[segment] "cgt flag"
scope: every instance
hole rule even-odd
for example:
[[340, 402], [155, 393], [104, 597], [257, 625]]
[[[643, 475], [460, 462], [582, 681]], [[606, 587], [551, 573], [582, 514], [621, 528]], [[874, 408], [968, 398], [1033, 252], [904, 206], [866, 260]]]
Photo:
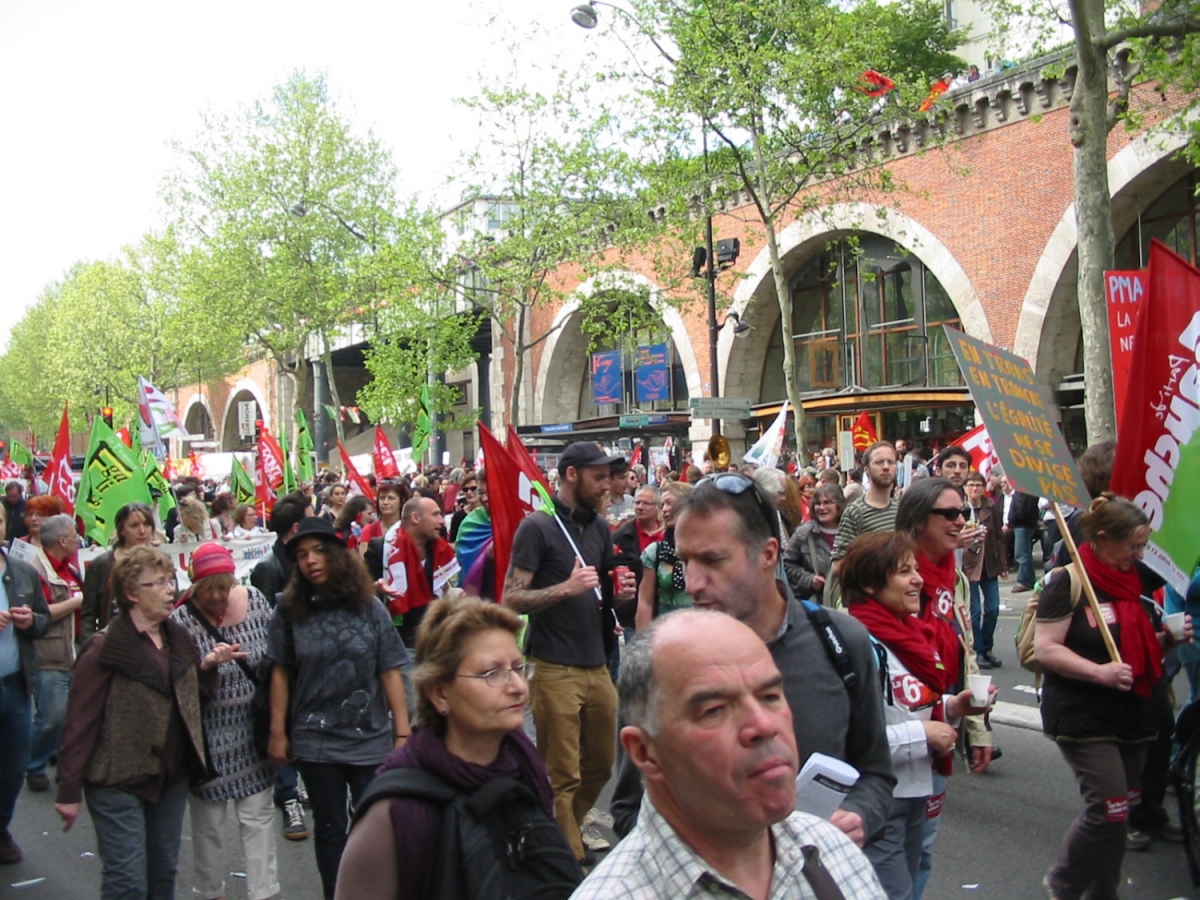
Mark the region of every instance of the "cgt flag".
[[1200, 271], [1155, 239], [1150, 250], [1147, 292], [1139, 314], [1133, 348], [1134, 356], [1113, 468], [1112, 490], [1136, 503], [1148, 515], [1151, 534], [1145, 553], [1146, 563], [1184, 595], [1200, 553], [1200, 519], [1191, 505], [1200, 494], [1200, 353]]
[[240, 505], [255, 505], [255, 483], [240, 461], [235, 456], [232, 461], [231, 470], [231, 483], [236, 503]]
[[126, 504], [136, 502], [151, 504], [152, 500], [141, 466], [131, 451], [104, 422], [98, 415], [93, 420], [88, 449], [78, 490], [75, 515], [83, 521], [85, 536], [100, 544], [106, 544], [114, 531], [116, 514]]
[[856, 452], [864, 451], [879, 439], [871, 417], [864, 409], [859, 415], [852, 429], [852, 439], [854, 448]]
[[276, 497], [276, 492], [283, 483], [286, 458], [277, 442], [264, 425], [261, 431], [257, 448], [258, 453], [255, 471], [255, 503], [259, 508], [261, 517], [265, 520], [273, 507]]
[[375, 493], [368, 482], [358, 471], [351, 460], [349, 454], [339, 440], [337, 445], [346, 475], [350, 482], [351, 494], [360, 494], [368, 498], [371, 502], [375, 502]]
[[[519, 458], [522, 454], [531, 466], [533, 462], [521, 446], [516, 455], [505, 448], [481, 421], [478, 426], [481, 447], [485, 461], [489, 502], [493, 532], [496, 582], [494, 595], [498, 603], [502, 600], [504, 583], [510, 562], [514, 536], [522, 520], [534, 510], [542, 507], [549, 495], [539, 491], [539, 480], [531, 480]], [[516, 434], [510, 431], [510, 439]]]
[[949, 445], [961, 447], [970, 454], [972, 467], [986, 479], [990, 478], [992, 466], [998, 462], [990, 437], [985, 426], [981, 424], [972, 429], [953, 442]]
[[59, 497], [64, 505], [65, 512], [71, 515], [75, 514], [76, 491], [71, 467], [70, 430], [68, 408], [65, 404], [63, 414], [46, 475], [49, 495]]
[[394, 454], [382, 426], [376, 425], [374, 444], [374, 466], [377, 479], [396, 479], [401, 475], [396, 462]]

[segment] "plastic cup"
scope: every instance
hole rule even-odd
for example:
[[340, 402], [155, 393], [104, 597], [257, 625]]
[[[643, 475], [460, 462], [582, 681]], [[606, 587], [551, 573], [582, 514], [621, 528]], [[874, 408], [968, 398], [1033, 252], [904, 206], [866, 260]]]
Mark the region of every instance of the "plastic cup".
[[992, 676], [982, 675], [968, 675], [968, 687], [973, 697], [972, 704], [975, 708], [986, 707], [989, 703], [989, 690], [992, 680]]
[[1185, 619], [1187, 614], [1183, 612], [1169, 614], [1165, 617], [1164, 622], [1171, 635], [1176, 641], [1180, 641], [1184, 640]]

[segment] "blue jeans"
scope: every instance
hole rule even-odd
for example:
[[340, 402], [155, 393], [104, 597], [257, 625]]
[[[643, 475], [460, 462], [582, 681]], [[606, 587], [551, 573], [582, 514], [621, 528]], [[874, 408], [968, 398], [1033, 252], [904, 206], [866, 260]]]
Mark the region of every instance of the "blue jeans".
[[157, 802], [152, 802], [117, 788], [84, 784], [84, 794], [95, 830], [102, 867], [101, 900], [174, 900], [176, 874], [189, 783], [186, 778], [166, 788]]
[[294, 765], [275, 766], [276, 775], [273, 798], [274, 805], [282, 809], [287, 802], [300, 799], [297, 789], [298, 785], [298, 773]]
[[1017, 583], [1030, 588], [1034, 585], [1036, 577], [1033, 563], [1032, 546], [1033, 539], [1036, 529], [1027, 527], [1015, 527], [1013, 531], [1014, 535], [1014, 548], [1018, 566], [1017, 571]]
[[0, 767], [0, 835], [7, 835], [28, 762], [31, 730], [31, 701], [22, 673], [18, 671], [0, 679]]
[[920, 862], [924, 834], [927, 797], [913, 798], [894, 798], [891, 811], [882, 828], [873, 835], [863, 851], [874, 868], [889, 900], [912, 900], [914, 879]]
[[34, 692], [35, 714], [33, 720], [30, 758], [27, 768], [27, 775], [43, 774], [50, 757], [57, 752], [65, 715], [71, 676], [70, 671], [38, 670]]
[[[920, 860], [913, 883], [913, 894], [914, 900], [920, 900], [930, 877], [932, 869], [932, 848], [937, 836], [942, 818], [941, 813], [937, 817], [925, 820]], [[949, 777], [935, 773], [932, 777], [933, 781], [933, 798], [943, 795], [942, 811], [944, 815], [944, 797]]]
[[977, 654], [992, 653], [995, 629], [997, 624], [1000, 603], [998, 579], [993, 577], [970, 582], [971, 621], [974, 640], [974, 649]]
[[304, 780], [312, 805], [314, 824], [314, 848], [318, 870], [322, 880], [325, 900], [333, 900], [338, 870], [347, 839], [349, 820], [347, 798], [355, 806], [379, 765], [359, 765], [297, 761], [296, 766]]

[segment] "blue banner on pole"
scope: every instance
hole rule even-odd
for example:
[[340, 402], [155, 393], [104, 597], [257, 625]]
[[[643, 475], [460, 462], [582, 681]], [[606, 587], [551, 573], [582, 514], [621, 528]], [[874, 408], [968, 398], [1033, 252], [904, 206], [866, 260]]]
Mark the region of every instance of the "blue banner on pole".
[[592, 358], [592, 378], [593, 400], [596, 405], [607, 404], [620, 404], [623, 400], [623, 385], [621, 351], [616, 350], [593, 353]]
[[636, 395], [638, 404], [670, 399], [669, 369], [667, 359], [667, 343], [637, 347]]

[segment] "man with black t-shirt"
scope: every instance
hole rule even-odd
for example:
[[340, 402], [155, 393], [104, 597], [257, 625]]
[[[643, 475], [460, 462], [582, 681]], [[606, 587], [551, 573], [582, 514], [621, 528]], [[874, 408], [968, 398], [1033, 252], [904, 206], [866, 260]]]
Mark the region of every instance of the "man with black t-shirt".
[[633, 599], [636, 581], [630, 572], [615, 593], [611, 574], [614, 564], [612, 538], [607, 522], [598, 513], [609, 488], [610, 466], [618, 457], [609, 456], [595, 443], [577, 442], [567, 447], [559, 461], [560, 482], [552, 514], [538, 510], [527, 517], [516, 532], [503, 598], [504, 605], [529, 617], [526, 652], [537, 673], [529, 685], [538, 748], [545, 761], [554, 794], [556, 818], [579, 860], [585, 857], [580, 827], [610, 776], [615, 756], [617, 697], [606, 663], [615, 643], [614, 599], [619, 604]]

